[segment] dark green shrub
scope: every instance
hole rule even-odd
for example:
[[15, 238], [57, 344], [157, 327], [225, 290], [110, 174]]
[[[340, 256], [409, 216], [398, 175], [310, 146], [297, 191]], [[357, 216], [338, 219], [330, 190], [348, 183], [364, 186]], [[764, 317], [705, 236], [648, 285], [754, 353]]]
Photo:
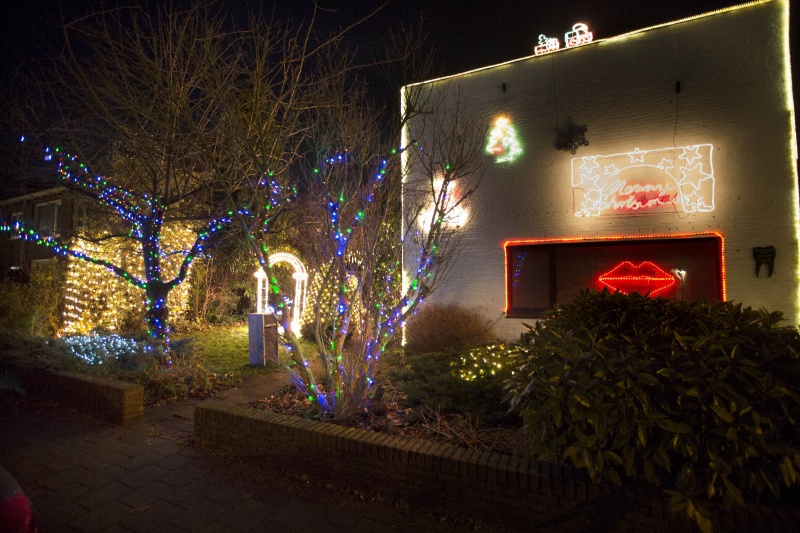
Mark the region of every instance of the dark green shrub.
[[[455, 351], [409, 355], [389, 355], [382, 367], [382, 376], [390, 381], [406, 398], [405, 403], [407, 407], [425, 406], [445, 414], [468, 414], [475, 420], [489, 425], [506, 424], [520, 424], [517, 415], [508, 413], [503, 402], [503, 385], [505, 378], [511, 375], [511, 365], [506, 363], [505, 350], [494, 347], [482, 347], [463, 352]], [[480, 361], [479, 368], [484, 370], [484, 374], [473, 365]], [[491, 374], [493, 367], [497, 372]], [[501, 368], [494, 366], [499, 363]]]
[[531, 342], [519, 348], [520, 365], [507, 385], [511, 406], [521, 412], [530, 435], [532, 452], [542, 460], [565, 461], [586, 470], [594, 481], [644, 480], [672, 492], [673, 507], [694, 517], [704, 531], [712, 527], [702, 501], [720, 499], [727, 507], [767, 496], [778, 501], [784, 489], [798, 486], [800, 467], [800, 339], [796, 328], [778, 326], [782, 314], [747, 308], [731, 303], [710, 302], [692, 303], [587, 290], [569, 304], [557, 308], [531, 329]]
[[492, 342], [494, 338], [492, 332], [492, 323], [475, 310], [452, 304], [445, 305], [425, 305], [413, 316], [407, 322], [405, 329], [406, 344], [405, 348], [408, 353], [418, 353], [441, 352], [451, 350], [459, 350], [478, 346]]
[[61, 315], [63, 310], [60, 304], [64, 280], [64, 265], [62, 260], [54, 259], [43, 264], [33, 273], [27, 282], [23, 282], [7, 279], [0, 282], [0, 328], [32, 336], [41, 335], [49, 336], [59, 332], [61, 325]]

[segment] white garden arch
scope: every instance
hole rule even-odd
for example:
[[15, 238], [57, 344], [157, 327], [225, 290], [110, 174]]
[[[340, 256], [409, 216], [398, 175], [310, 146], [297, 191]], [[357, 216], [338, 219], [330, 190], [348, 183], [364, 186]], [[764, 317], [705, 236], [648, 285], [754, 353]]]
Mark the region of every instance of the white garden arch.
[[[292, 330], [295, 334], [299, 334], [300, 330], [300, 319], [304, 308], [306, 293], [306, 286], [308, 274], [304, 265], [296, 256], [286, 252], [278, 252], [267, 257], [269, 265], [275, 265], [281, 263], [288, 263], [294, 270], [292, 276], [295, 280], [294, 304], [293, 306], [291, 326]], [[269, 285], [266, 274], [262, 267], [254, 274], [258, 280], [257, 303], [257, 312], [264, 314], [273, 314], [274, 310], [269, 305]]]

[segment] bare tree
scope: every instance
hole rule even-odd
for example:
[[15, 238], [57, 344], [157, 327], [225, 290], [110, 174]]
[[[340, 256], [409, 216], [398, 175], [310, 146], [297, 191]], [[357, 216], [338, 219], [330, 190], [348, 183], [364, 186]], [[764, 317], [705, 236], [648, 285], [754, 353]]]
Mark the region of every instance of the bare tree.
[[[316, 290], [308, 294], [313, 311], [314, 351], [307, 354], [290, 327], [288, 313], [282, 317], [285, 339], [290, 346], [288, 366], [295, 384], [323, 414], [347, 419], [381, 394], [374, 378], [383, 353], [401, 329], [402, 323], [441, 282], [451, 260], [456, 256], [459, 221], [454, 218], [468, 204], [482, 177], [484, 130], [472, 120], [459, 99], [452, 100], [448, 91], [433, 91], [425, 86], [408, 87], [403, 93], [402, 114], [387, 135], [384, 117], [367, 103], [363, 85], [339, 78], [329, 71], [328, 82], [319, 92], [325, 102], [309, 114], [307, 159], [298, 168], [302, 171], [304, 254], [316, 266]], [[403, 285], [403, 243], [413, 241], [420, 254]], [[407, 184], [402, 200], [400, 194], [412, 168], [423, 180]], [[401, 141], [399, 129], [406, 128]], [[314, 366], [323, 369], [315, 375]]]

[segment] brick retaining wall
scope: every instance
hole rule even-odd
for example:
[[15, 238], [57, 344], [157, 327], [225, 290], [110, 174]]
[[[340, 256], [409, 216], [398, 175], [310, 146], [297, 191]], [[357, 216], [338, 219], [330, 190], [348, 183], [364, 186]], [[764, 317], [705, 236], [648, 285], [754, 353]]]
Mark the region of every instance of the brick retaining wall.
[[134, 423], [143, 420], [143, 389], [141, 385], [124, 382], [112, 379], [100, 378], [75, 372], [58, 371], [29, 374], [23, 377], [25, 387], [34, 391], [39, 395], [49, 397], [74, 407], [88, 411], [90, 414], [97, 415], [114, 423], [125, 424]]
[[[356, 429], [219, 402], [210, 402], [196, 408], [194, 437], [196, 446], [254, 458], [296, 474], [307, 474], [362, 488], [437, 510], [469, 516], [516, 529], [547, 530], [548, 525], [559, 531], [583, 531], [591, 519], [593, 527], [623, 531], [677, 532], [694, 530], [692, 525], [669, 511], [667, 501], [655, 490], [640, 487], [623, 489], [592, 484], [584, 473], [571, 468], [488, 452], [481, 452], [432, 442]], [[794, 531], [800, 519], [800, 512], [763, 507], [749, 506], [730, 513], [719, 513], [720, 529], [726, 531]]]

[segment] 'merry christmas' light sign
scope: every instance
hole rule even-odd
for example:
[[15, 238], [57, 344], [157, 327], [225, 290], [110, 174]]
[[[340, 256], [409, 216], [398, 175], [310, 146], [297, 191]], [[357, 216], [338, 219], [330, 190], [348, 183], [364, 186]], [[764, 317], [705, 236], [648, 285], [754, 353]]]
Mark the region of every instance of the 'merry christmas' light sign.
[[575, 215], [582, 217], [608, 215], [648, 214], [669, 211], [689, 213], [714, 211], [714, 199], [715, 179], [712, 160], [713, 146], [708, 144], [652, 150], [636, 150], [625, 153], [572, 158], [572, 184]]

